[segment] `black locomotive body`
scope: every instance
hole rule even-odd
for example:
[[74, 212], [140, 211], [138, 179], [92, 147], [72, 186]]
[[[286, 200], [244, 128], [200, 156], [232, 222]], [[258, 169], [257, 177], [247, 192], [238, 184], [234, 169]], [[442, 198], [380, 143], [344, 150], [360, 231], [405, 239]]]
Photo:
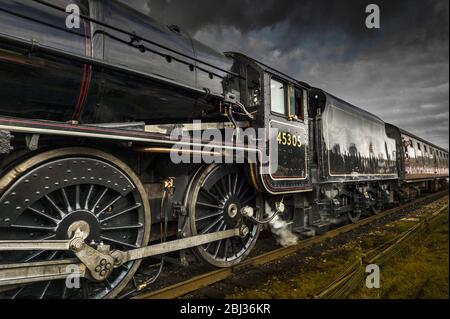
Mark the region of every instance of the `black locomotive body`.
[[[117, 296], [135, 274], [142, 258], [177, 252], [185, 264], [194, 256], [217, 267], [230, 267], [247, 256], [255, 244], [260, 230], [274, 218], [283, 218], [300, 236], [310, 236], [347, 221], [356, 222], [364, 215], [377, 213], [385, 206], [414, 198], [422, 191], [446, 187], [448, 176], [448, 152], [392, 125], [319, 89], [312, 87], [240, 53], [219, 53], [189, 37], [178, 26], [165, 26], [115, 1], [83, 0], [0, 0], [0, 296], [13, 298], [30, 297], [53, 298], [101, 298]], [[66, 268], [77, 257], [84, 289], [67, 289], [64, 279], [68, 276]], [[68, 29], [66, 7], [75, 4], [81, 13], [79, 28]], [[174, 161], [173, 155], [186, 155], [190, 161]], [[221, 163], [204, 161], [213, 154], [220, 159]], [[223, 134], [218, 141], [211, 138], [212, 130]], [[227, 137], [226, 132], [230, 128], [243, 131]]]
[[[148, 121], [184, 122], [199, 118], [213, 118], [217, 107], [215, 99], [225, 93], [228, 80], [232, 81], [234, 77], [232, 60], [185, 35], [181, 30], [162, 25], [118, 2], [92, 1], [54, 1], [61, 10], [32, 1], [2, 1], [0, 15], [0, 29], [2, 33], [1, 60], [2, 114], [6, 115], [57, 121], [75, 121], [86, 124], [99, 123]], [[66, 6], [72, 3], [77, 4], [82, 14], [98, 22], [81, 19], [79, 28], [70, 29], [66, 27]]]

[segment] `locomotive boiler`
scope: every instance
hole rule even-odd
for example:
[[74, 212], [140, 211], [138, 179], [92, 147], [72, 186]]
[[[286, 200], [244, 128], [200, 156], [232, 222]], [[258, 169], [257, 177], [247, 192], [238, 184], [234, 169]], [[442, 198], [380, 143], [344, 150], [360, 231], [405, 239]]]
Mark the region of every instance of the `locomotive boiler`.
[[[193, 39], [178, 26], [162, 24], [116, 1], [82, 0], [0, 0], [0, 298], [115, 298], [127, 287], [144, 258], [157, 258], [162, 268], [167, 254], [178, 257], [188, 272], [191, 262], [201, 261], [217, 267], [230, 267], [242, 261], [252, 250], [260, 232], [275, 217], [286, 219], [291, 230], [302, 237], [313, 236], [345, 222], [357, 222], [362, 216], [376, 214], [386, 206], [412, 199], [424, 191], [435, 191], [448, 185], [448, 152], [318, 88], [314, 88], [250, 57], [235, 52], [221, 53]], [[67, 28], [68, 4], [76, 5], [80, 11], [80, 28]], [[74, 266], [81, 278], [81, 289], [68, 289], [65, 279], [72, 274]], [[190, 161], [174, 161], [173, 155], [186, 155]], [[211, 131], [222, 133], [219, 140], [211, 138]], [[219, 161], [206, 161], [213, 153]]]

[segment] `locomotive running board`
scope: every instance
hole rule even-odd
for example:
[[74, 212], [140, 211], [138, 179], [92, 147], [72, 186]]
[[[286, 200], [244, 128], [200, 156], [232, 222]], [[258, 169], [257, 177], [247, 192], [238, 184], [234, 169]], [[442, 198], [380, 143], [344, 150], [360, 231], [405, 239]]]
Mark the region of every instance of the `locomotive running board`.
[[[76, 275], [77, 277], [92, 278], [93, 270], [98, 266], [95, 261], [99, 255], [102, 256], [101, 252], [95, 250], [95, 254], [90, 255], [91, 260], [80, 263], [78, 259], [71, 259], [50, 261], [0, 265], [0, 287], [4, 287], [8, 290], [8, 286], [33, 283], [43, 281], [63, 279]], [[244, 237], [248, 235], [248, 229], [245, 225], [239, 228], [208, 234], [200, 235], [168, 242], [127, 251], [115, 251], [111, 252], [114, 256], [116, 262], [114, 266], [116, 268], [128, 262], [181, 250], [197, 247], [213, 242], [233, 237]], [[75, 239], [64, 241], [50, 241], [42, 242], [24, 241], [0, 241], [0, 251], [41, 250], [74, 250], [73, 243]], [[77, 256], [83, 256], [82, 250], [74, 251]], [[94, 250], [90, 247], [85, 245], [87, 249]]]

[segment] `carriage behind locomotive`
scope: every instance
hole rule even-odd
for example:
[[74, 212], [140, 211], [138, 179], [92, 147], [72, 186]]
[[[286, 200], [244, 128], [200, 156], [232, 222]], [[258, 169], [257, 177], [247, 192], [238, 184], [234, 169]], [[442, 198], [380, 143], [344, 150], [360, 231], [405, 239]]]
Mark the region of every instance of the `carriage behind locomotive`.
[[[0, 36], [0, 134], [1, 168], [0, 191], [0, 285], [6, 297], [115, 297], [137, 271], [142, 257], [181, 251], [179, 256], [185, 262], [190, 258], [186, 248], [192, 248], [198, 258], [218, 267], [227, 267], [238, 263], [251, 252], [263, 224], [277, 213], [289, 223], [291, 229], [303, 236], [310, 236], [347, 221], [356, 222], [364, 214], [378, 213], [384, 205], [415, 197], [422, 190], [436, 190], [444, 186], [448, 175], [448, 152], [383, 121], [375, 116], [241, 54], [235, 53], [221, 54], [188, 37], [177, 27], [166, 27], [115, 2], [77, 1], [84, 15], [81, 30], [72, 32], [60, 27], [66, 12], [39, 2], [24, 4], [18, 1], [2, 0], [0, 6], [2, 32]], [[237, 143], [232, 140], [216, 145], [215, 151], [224, 159], [243, 148], [248, 159], [242, 164], [173, 163], [170, 152], [176, 141], [169, 136], [177, 128], [192, 136], [212, 129], [223, 130], [231, 127], [263, 129], [268, 136], [272, 128], [278, 132], [265, 143], [265, 154], [246, 143]], [[66, 266], [73, 263], [80, 267], [84, 277], [81, 290], [70, 290], [65, 286]], [[211, 151], [191, 146], [208, 144], [210, 140], [200, 138], [187, 141], [187, 156], [208, 155]], [[413, 140], [414, 154], [405, 143], [408, 139]], [[427, 147], [422, 154], [417, 148], [419, 144]], [[202, 120], [200, 126], [191, 125], [193, 120]], [[261, 162], [264, 154], [268, 163]], [[249, 136], [257, 141], [260, 136]]]

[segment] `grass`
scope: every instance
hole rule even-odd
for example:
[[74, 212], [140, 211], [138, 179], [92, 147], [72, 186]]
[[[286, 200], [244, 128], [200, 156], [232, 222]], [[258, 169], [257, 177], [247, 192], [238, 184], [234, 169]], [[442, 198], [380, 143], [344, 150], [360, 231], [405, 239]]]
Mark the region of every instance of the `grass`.
[[[362, 299], [410, 299], [414, 298], [429, 299], [449, 299], [449, 214], [442, 213], [433, 223], [433, 229], [419, 236], [417, 241], [409, 244], [407, 248], [381, 268], [381, 289], [366, 289], [363, 281], [360, 288], [350, 294], [347, 298]], [[363, 237], [359, 237], [343, 245], [337, 246], [324, 252], [318, 257], [306, 257], [298, 268], [288, 270], [278, 276], [275, 276], [255, 289], [245, 289], [236, 292], [226, 297], [232, 299], [303, 299], [312, 298], [325, 288], [365, 252], [382, 244], [409, 229], [422, 218], [430, 212], [448, 202], [448, 197], [437, 203], [433, 203], [417, 210], [404, 219], [391, 223], [373, 231]]]

